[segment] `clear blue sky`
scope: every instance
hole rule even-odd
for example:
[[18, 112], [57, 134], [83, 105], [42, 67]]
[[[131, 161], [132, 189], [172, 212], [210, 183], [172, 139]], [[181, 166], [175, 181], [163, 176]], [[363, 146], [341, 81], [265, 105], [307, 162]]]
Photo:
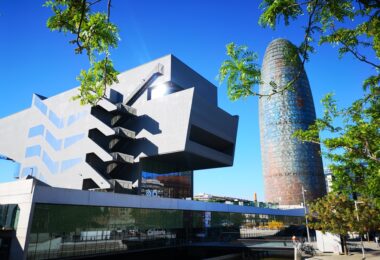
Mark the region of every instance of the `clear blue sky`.
[[[225, 58], [225, 45], [233, 41], [239, 44], [246, 44], [259, 54], [260, 64], [267, 44], [272, 40], [279, 37], [287, 38], [297, 45], [302, 39], [302, 19], [290, 27], [279, 26], [276, 31], [260, 28], [257, 23], [260, 12], [258, 5], [260, 1], [244, 0], [195, 0], [191, 1], [165, 0], [156, 1], [152, 0], [113, 0], [111, 20], [119, 26], [121, 39], [118, 49], [112, 51], [112, 58], [117, 69], [123, 71], [167, 54], [172, 53], [217, 86], [216, 76], [221, 63]], [[0, 118], [30, 107], [32, 93], [38, 93], [48, 97], [77, 86], [76, 77], [81, 69], [88, 69], [88, 62], [85, 56], [74, 55], [73, 47], [67, 42], [73, 38], [56, 32], [50, 32], [46, 27], [46, 20], [51, 14], [50, 9], [42, 7], [44, 1], [38, 0], [31, 1], [23, 0], [16, 1], [0, 0], [0, 85], [1, 93]], [[234, 102], [229, 101], [226, 94], [226, 88], [224, 84], [218, 88], [219, 106], [234, 115], [240, 115], [234, 167], [197, 171], [195, 175], [195, 193], [201, 192], [252, 199], [254, 191], [258, 193], [259, 200], [263, 200], [263, 183], [260, 153], [257, 98], [253, 97]], [[362, 94], [361, 84], [364, 78], [374, 71], [350, 57], [339, 60], [335, 49], [327, 46], [318, 49], [318, 53], [312, 56], [306, 67], [313, 93], [317, 114], [321, 115], [322, 109], [319, 100], [328, 92], [334, 91], [340, 105], [347, 105]], [[12, 165], [0, 160], [0, 182], [12, 180], [13, 172]]]

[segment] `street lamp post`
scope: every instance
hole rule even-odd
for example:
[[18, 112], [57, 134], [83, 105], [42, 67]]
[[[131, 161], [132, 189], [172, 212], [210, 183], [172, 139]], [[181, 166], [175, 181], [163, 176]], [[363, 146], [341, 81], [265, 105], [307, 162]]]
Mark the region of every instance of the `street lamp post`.
[[[358, 223], [360, 222], [358, 211], [358, 208], [357, 204], [360, 204], [364, 202], [358, 201], [355, 200], [354, 202], [355, 206], [356, 215]], [[359, 231], [360, 241], [361, 239], [362, 255], [362, 259], [365, 259], [365, 251], [364, 247], [361, 233]]]
[[305, 193], [307, 190], [306, 191], [302, 185], [302, 190], [303, 202], [304, 206], [305, 218], [306, 226], [307, 234], [307, 238], [309, 243], [311, 242], [310, 238], [310, 234], [308, 225], [307, 212], [305, 197]]

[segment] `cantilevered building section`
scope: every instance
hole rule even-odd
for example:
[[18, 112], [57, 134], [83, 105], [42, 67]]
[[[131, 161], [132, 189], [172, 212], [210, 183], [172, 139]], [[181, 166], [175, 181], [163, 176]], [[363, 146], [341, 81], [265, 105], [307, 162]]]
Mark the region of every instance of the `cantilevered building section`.
[[[315, 110], [311, 91], [306, 73], [302, 68], [301, 73], [294, 84], [294, 91], [287, 91], [283, 94], [277, 94], [269, 98], [261, 98], [259, 102], [259, 112], [261, 145], [266, 201], [278, 202], [282, 205], [296, 205], [302, 203], [302, 185], [307, 191], [305, 195], [307, 200], [312, 200], [322, 196], [326, 193], [320, 149], [319, 144], [303, 143], [291, 136], [298, 129], [307, 129], [316, 119]], [[271, 81], [282, 87], [299, 73], [299, 66], [290, 66], [285, 63], [285, 56], [286, 50], [294, 46], [289, 41], [282, 39], [276, 39], [270, 43], [266, 50], [262, 68], [262, 79], [263, 83], [260, 87], [260, 94], [268, 94], [272, 92]]]
[[192, 197], [193, 170], [230, 166], [233, 164], [238, 118], [227, 113], [218, 107], [216, 87], [171, 54], [120, 74], [119, 83], [111, 86], [105, 99], [100, 101], [97, 106], [81, 106], [79, 102], [70, 100], [79, 90], [75, 88], [48, 98], [35, 94], [30, 108], [0, 120], [0, 154], [21, 163], [19, 179], [30, 175], [54, 187], [90, 190], [104, 190], [117, 192], [181, 198]]
[[267, 226], [274, 220], [286, 229], [294, 230], [294, 225], [302, 225], [304, 209], [275, 209], [201, 202], [184, 199], [192, 196], [193, 170], [229, 166], [233, 164], [238, 119], [217, 107], [217, 88], [173, 56], [169, 55], [120, 74], [118, 84], [111, 86], [105, 99], [96, 106], [81, 106], [70, 98], [78, 93], [76, 88], [49, 98], [34, 94], [30, 108], [0, 120], [0, 153], [4, 159], [12, 159], [20, 163], [19, 180], [0, 184], [0, 240], [0, 258], [13, 260], [94, 257], [107, 254], [110, 258], [121, 253], [127, 258], [145, 257], [149, 252], [143, 252], [152, 249], [152, 254], [174, 248], [173, 255], [185, 248], [185, 252], [190, 252], [195, 242], [225, 242], [226, 238], [231, 239], [245, 238], [248, 234], [247, 227], [254, 231], [251, 236], [273, 235], [273, 230], [257, 233], [255, 227]]

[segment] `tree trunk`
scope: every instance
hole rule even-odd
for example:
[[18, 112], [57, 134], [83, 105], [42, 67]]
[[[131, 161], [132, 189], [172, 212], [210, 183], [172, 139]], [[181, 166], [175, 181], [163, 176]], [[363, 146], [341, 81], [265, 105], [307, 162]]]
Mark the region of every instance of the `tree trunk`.
[[346, 255], [350, 254], [348, 252], [348, 250], [346, 236], [344, 235], [340, 235], [341, 241], [342, 252]]

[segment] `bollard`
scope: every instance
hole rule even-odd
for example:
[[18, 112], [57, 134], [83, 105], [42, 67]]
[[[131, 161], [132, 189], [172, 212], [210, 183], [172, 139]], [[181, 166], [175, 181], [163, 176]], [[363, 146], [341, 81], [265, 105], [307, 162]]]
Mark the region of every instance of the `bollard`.
[[294, 249], [294, 260], [297, 260], [297, 247], [296, 236], [292, 236], [292, 238]]

